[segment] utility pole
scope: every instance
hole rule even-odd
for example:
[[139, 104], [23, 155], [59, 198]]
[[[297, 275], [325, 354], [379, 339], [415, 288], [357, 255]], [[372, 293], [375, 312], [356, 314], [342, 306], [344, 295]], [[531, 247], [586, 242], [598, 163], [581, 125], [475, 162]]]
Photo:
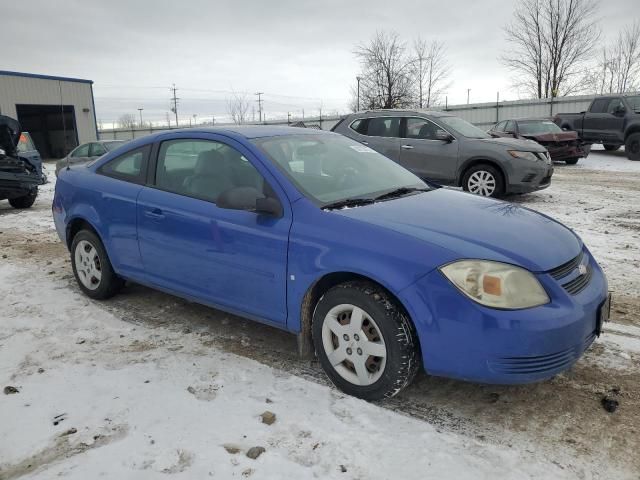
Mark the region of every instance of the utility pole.
[[258, 101], [258, 108], [259, 118], [259, 122], [262, 122], [262, 101], [261, 96], [265, 93], [261, 92], [258, 92], [254, 94], [258, 97], [257, 103]]
[[145, 108], [138, 108], [137, 110], [139, 111], [140, 121], [140, 127], [142, 128], [143, 125], [142, 112], [144, 109]]
[[289, 111], [287, 114], [287, 124], [290, 125], [291, 123], [291, 114]]
[[469, 104], [470, 94], [470, 90], [472, 90], [468, 88], [467, 91], [467, 105]]
[[197, 114], [193, 114], [194, 122], [194, 126], [197, 126]]
[[171, 111], [175, 114], [175, 118], [176, 126], [177, 128], [179, 126], [178, 119], [178, 112], [177, 107], [179, 98], [176, 95], [177, 89], [174, 83], [170, 89], [172, 91], [173, 95], [171, 99], [173, 105], [171, 109]]
[[168, 127], [170, 128], [170, 122], [169, 113], [167, 112], [165, 112], [166, 119]]
[[212, 126], [215, 126], [215, 115], [212, 115]]
[[360, 109], [360, 83], [362, 79], [362, 77], [360, 76], [356, 76], [357, 84], [357, 106], [356, 111], [359, 111]]

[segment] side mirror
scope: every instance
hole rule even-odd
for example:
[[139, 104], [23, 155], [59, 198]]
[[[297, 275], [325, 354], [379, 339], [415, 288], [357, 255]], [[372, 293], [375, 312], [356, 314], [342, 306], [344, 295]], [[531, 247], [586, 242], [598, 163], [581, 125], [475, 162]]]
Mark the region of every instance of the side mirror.
[[256, 189], [252, 187], [234, 187], [223, 192], [219, 195], [216, 203], [219, 208], [238, 210], [244, 210], [279, 217], [281, 217], [283, 212], [281, 204], [277, 199], [265, 196]]
[[623, 107], [618, 106], [614, 111], [613, 114], [617, 116], [624, 116], [626, 113], [626, 109]]
[[437, 129], [435, 133], [435, 136], [437, 140], [446, 141], [444, 142], [450, 143], [453, 141], [453, 137], [447, 132], [446, 131], [441, 129]]

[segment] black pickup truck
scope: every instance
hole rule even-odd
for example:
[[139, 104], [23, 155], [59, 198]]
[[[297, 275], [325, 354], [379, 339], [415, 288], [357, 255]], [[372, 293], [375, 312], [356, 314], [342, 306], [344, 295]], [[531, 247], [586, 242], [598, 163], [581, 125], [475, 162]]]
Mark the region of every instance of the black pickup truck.
[[0, 115], [0, 200], [8, 199], [11, 206], [15, 208], [28, 208], [32, 206], [38, 194], [38, 185], [42, 183], [42, 178], [36, 164], [28, 158], [20, 156], [17, 148], [21, 134], [20, 124], [12, 118]]
[[602, 143], [606, 150], [613, 151], [624, 145], [627, 157], [631, 160], [640, 160], [640, 95], [617, 95], [599, 97], [593, 100], [588, 111], [579, 113], [559, 113], [554, 118], [554, 122], [563, 129], [576, 131], [583, 142], [588, 143]]

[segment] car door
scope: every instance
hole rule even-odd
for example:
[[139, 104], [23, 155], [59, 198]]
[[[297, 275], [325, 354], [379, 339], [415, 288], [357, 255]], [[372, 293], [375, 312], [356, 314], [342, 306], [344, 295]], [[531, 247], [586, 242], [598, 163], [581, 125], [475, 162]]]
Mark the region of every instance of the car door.
[[[156, 146], [155, 178], [143, 189], [138, 198], [138, 234], [141, 256], [148, 280], [155, 285], [195, 298], [205, 303], [215, 305], [277, 324], [286, 323], [286, 282], [288, 235], [291, 222], [291, 213], [283, 191], [276, 192], [270, 188], [275, 183], [263, 166], [242, 145], [225, 137], [209, 135], [205, 138], [180, 138], [163, 141]], [[217, 196], [224, 191], [239, 186], [253, 186], [268, 194], [277, 196], [285, 211], [281, 219], [249, 211], [224, 209], [216, 205]]]
[[422, 178], [445, 183], [453, 182], [456, 178], [458, 158], [458, 141], [447, 141], [437, 138], [438, 130], [447, 132], [430, 120], [418, 117], [409, 117], [403, 120], [400, 160], [400, 164]]
[[370, 147], [383, 155], [397, 162], [400, 160], [400, 125], [401, 121], [400, 117], [369, 117], [355, 120], [349, 127], [349, 136], [359, 142]]
[[623, 141], [624, 137], [623, 133], [625, 118], [627, 111], [625, 104], [621, 98], [611, 99], [607, 107], [607, 116], [603, 119], [604, 133], [606, 134], [606, 138], [613, 141]]
[[607, 112], [607, 108], [610, 102], [610, 99], [604, 98], [600, 98], [593, 101], [589, 111], [584, 115], [583, 124], [583, 139], [587, 141], [600, 141], [608, 139], [606, 132], [607, 122], [609, 115]]

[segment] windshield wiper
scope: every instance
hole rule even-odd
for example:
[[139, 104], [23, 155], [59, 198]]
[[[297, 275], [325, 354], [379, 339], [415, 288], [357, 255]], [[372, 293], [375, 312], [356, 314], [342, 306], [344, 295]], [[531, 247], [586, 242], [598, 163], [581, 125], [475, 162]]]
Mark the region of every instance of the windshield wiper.
[[360, 198], [354, 197], [352, 198], [348, 198], [327, 204], [321, 207], [324, 210], [329, 210], [367, 205], [374, 203], [374, 199], [370, 198]]
[[413, 193], [418, 192], [424, 192], [429, 191], [429, 189], [418, 187], [401, 187], [385, 193], [377, 196], [373, 199], [376, 201], [400, 197]]

